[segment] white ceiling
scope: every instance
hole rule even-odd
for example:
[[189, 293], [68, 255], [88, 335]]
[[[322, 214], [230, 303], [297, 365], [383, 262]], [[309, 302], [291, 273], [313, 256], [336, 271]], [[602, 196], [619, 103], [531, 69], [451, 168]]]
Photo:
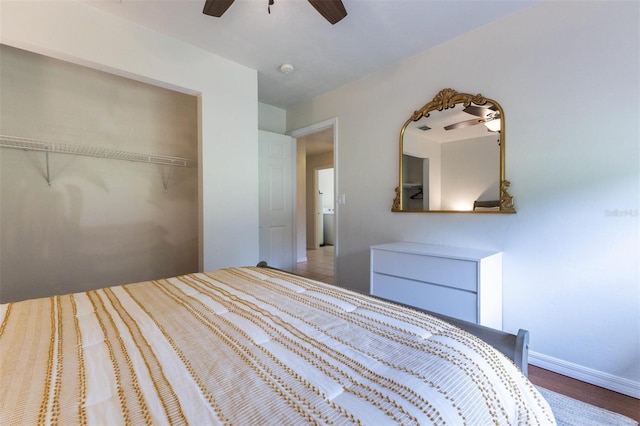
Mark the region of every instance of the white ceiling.
[[[376, 71], [384, 69], [404, 59], [530, 6], [534, 0], [342, 0], [349, 15], [332, 27], [306, 0], [276, 0], [269, 15], [267, 11], [268, 0], [236, 0], [220, 19], [202, 14], [204, 0], [87, 0], [89, 5], [202, 48], [258, 71], [259, 102], [283, 108], [305, 101]], [[288, 74], [281, 73], [278, 68], [284, 63], [294, 64], [295, 72]]]
[[[469, 139], [475, 139], [496, 134], [491, 132], [484, 125], [480, 124], [449, 130], [445, 130], [445, 126], [470, 120], [474, 120], [480, 117], [464, 112], [461, 105], [457, 105], [456, 107], [441, 111], [432, 111], [428, 117], [423, 117], [417, 121], [410, 123], [405, 132], [406, 137], [413, 135], [416, 137], [429, 140], [438, 143], [444, 143], [464, 140]], [[419, 128], [426, 124], [430, 129], [425, 131]]]

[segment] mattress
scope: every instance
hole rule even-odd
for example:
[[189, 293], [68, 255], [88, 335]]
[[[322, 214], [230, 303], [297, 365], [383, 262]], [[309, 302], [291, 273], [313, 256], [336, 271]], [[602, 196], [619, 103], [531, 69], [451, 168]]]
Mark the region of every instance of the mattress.
[[543, 397], [509, 359], [479, 339], [439, 319], [405, 307], [333, 286], [266, 268], [247, 267], [226, 269], [0, 305], [0, 422], [4, 425], [71, 424], [92, 425], [143, 424], [245, 425], [354, 424], [371, 425], [402, 424], [498, 425], [517, 424], [554, 424], [553, 414]]

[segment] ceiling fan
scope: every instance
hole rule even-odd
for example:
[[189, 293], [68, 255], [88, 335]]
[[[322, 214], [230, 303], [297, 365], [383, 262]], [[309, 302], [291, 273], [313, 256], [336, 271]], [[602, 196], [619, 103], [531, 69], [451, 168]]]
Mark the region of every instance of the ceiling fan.
[[487, 125], [487, 123], [500, 119], [500, 113], [494, 104], [489, 107], [470, 105], [463, 109], [463, 112], [479, 117], [452, 124], [444, 127], [445, 130], [452, 130], [480, 124], [485, 124], [489, 130], [494, 132], [500, 130], [499, 120], [496, 122], [496, 126]]
[[[311, 5], [328, 21], [332, 24], [335, 24], [344, 18], [348, 14], [341, 0], [308, 0]], [[206, 0], [203, 13], [210, 16], [221, 17], [235, 0]], [[269, 13], [270, 11], [270, 6], [274, 4], [274, 0], [268, 0]]]

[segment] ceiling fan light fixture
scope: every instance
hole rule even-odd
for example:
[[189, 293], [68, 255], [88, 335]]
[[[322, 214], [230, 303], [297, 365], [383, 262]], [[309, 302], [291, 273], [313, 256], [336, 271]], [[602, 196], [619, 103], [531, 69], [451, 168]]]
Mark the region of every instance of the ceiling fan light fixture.
[[289, 74], [293, 73], [295, 69], [293, 65], [291, 64], [286, 63], [281, 65], [280, 65], [279, 69], [281, 73], [285, 74]]
[[495, 118], [495, 119], [485, 121], [484, 124], [491, 132], [499, 132], [501, 129], [501, 122], [499, 118]]

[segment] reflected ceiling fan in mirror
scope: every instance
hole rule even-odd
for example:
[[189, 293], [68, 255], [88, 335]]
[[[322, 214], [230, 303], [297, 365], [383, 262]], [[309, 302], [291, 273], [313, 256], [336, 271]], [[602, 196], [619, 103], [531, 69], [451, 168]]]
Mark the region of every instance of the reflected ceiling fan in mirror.
[[[333, 25], [343, 19], [348, 14], [341, 0], [308, 0], [311, 5], [328, 21]], [[206, 0], [203, 13], [210, 16], [221, 17], [234, 2], [234, 0]], [[274, 4], [274, 0], [268, 0], [268, 9], [270, 14], [270, 6]]]
[[490, 132], [500, 132], [500, 113], [495, 105], [487, 106], [483, 106], [469, 105], [463, 109], [464, 112], [478, 117], [449, 125], [444, 127], [445, 130], [452, 130], [480, 124], [484, 124]]

